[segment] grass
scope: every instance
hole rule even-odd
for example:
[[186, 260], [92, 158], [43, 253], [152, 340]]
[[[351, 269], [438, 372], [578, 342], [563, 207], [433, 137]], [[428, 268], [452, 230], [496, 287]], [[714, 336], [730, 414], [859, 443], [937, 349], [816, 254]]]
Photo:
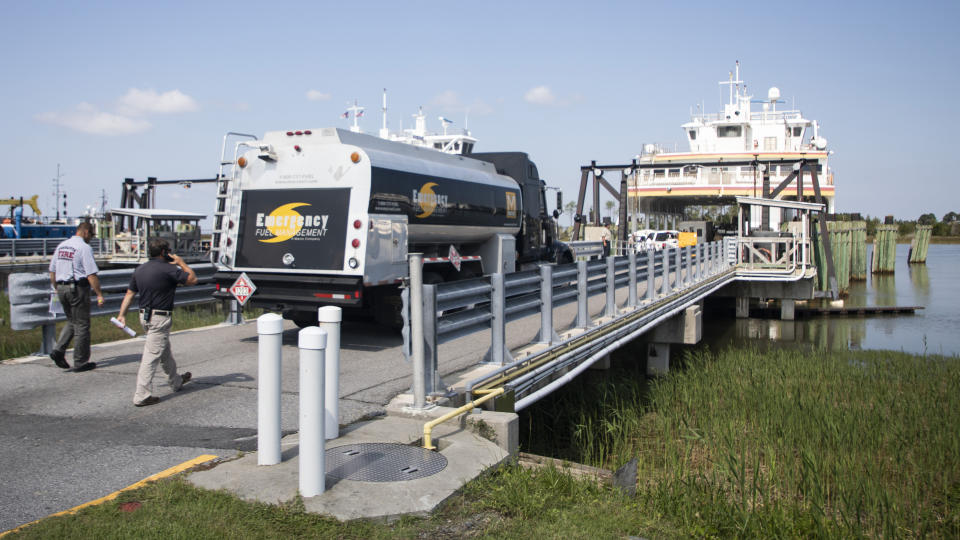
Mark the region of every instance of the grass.
[[[524, 434], [547, 441], [559, 430], [573, 433], [566, 458], [611, 469], [639, 455], [640, 499], [690, 534], [751, 537], [790, 536], [960, 536], [960, 363], [957, 359], [872, 351], [834, 353], [799, 349], [695, 352], [687, 356], [684, 368], [656, 381], [647, 389], [634, 378], [613, 375], [602, 383], [565, 390], [567, 416], [552, 414], [547, 427], [528, 426]], [[547, 418], [531, 418], [530, 423], [544, 422]]]
[[[532, 409], [523, 424], [524, 448], [611, 469], [638, 455], [640, 483], [636, 497], [553, 469], [529, 471], [511, 464], [469, 483], [444, 508], [428, 518], [404, 518], [392, 524], [361, 522], [341, 523], [305, 512], [299, 500], [282, 507], [247, 503], [225, 493], [198, 490], [177, 477], [122, 494], [118, 500], [68, 516], [45, 520], [11, 537], [179, 538], [261, 538], [316, 537], [359, 538], [501, 538], [744, 537], [958, 537], [960, 526], [960, 361], [948, 358], [870, 351], [834, 353], [819, 350], [752, 350], [698, 351], [686, 356], [683, 367], [647, 384], [635, 369], [613, 369], [570, 386]], [[134, 501], [141, 505], [133, 512], [123, 511]]]
[[[10, 305], [6, 292], [0, 292], [0, 347], [0, 360], [15, 358], [32, 354], [40, 350], [42, 341], [40, 328], [22, 331], [13, 331], [10, 326]], [[227, 316], [219, 302], [179, 307], [173, 319], [172, 331], [194, 328], [216, 324], [223, 322]], [[108, 321], [113, 314], [104, 316], [91, 317], [91, 344], [95, 344], [119, 340], [129, 337]], [[140, 335], [144, 334], [138, 318], [132, 309], [128, 314], [127, 324]], [[244, 309], [244, 317], [250, 319], [255, 318], [261, 314], [261, 309]], [[58, 336], [64, 323], [58, 323], [56, 327]]]

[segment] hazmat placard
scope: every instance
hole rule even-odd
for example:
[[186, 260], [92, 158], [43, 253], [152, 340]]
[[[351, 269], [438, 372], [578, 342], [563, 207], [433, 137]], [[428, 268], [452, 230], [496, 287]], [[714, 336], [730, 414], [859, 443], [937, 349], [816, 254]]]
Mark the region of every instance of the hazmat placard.
[[245, 305], [245, 304], [256, 290], [256, 287], [244, 271], [228, 290], [234, 296], [241, 306]]

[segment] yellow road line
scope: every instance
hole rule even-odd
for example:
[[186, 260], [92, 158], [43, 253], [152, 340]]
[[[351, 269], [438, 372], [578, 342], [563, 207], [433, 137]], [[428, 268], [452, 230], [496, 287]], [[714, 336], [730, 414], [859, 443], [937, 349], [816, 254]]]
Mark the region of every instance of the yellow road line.
[[140, 488], [148, 483], [167, 477], [171, 476], [200, 464], [216, 459], [219, 456], [213, 455], [202, 455], [191, 460], [187, 461], [141, 480], [131, 485], [100, 498], [77, 506], [70, 509], [52, 514], [48, 516], [0, 533], [0, 537], [19, 531], [44, 519], [65, 515], [75, 514], [80, 510], [87, 507], [105, 503], [118, 497], [120, 493]]

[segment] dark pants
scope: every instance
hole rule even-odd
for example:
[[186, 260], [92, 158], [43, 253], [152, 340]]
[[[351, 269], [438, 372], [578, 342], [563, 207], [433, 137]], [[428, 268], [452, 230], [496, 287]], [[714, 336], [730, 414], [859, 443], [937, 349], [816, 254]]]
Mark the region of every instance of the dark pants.
[[90, 303], [91, 289], [89, 285], [57, 284], [57, 293], [65, 314], [67, 321], [60, 334], [55, 347], [56, 352], [64, 353], [72, 339], [76, 338], [74, 350], [74, 368], [88, 362], [90, 355]]

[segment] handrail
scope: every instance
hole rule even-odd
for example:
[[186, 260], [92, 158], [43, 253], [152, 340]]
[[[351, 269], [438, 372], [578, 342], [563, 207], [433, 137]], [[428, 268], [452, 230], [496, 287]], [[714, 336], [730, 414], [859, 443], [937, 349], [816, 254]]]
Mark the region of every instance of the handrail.
[[482, 397], [472, 401], [459, 408], [431, 421], [424, 424], [423, 433], [423, 448], [430, 450], [435, 450], [436, 448], [432, 443], [431, 437], [433, 428], [441, 423], [460, 415], [475, 408], [479, 405], [497, 396], [501, 395], [505, 392], [504, 388], [500, 388], [491, 391]]

